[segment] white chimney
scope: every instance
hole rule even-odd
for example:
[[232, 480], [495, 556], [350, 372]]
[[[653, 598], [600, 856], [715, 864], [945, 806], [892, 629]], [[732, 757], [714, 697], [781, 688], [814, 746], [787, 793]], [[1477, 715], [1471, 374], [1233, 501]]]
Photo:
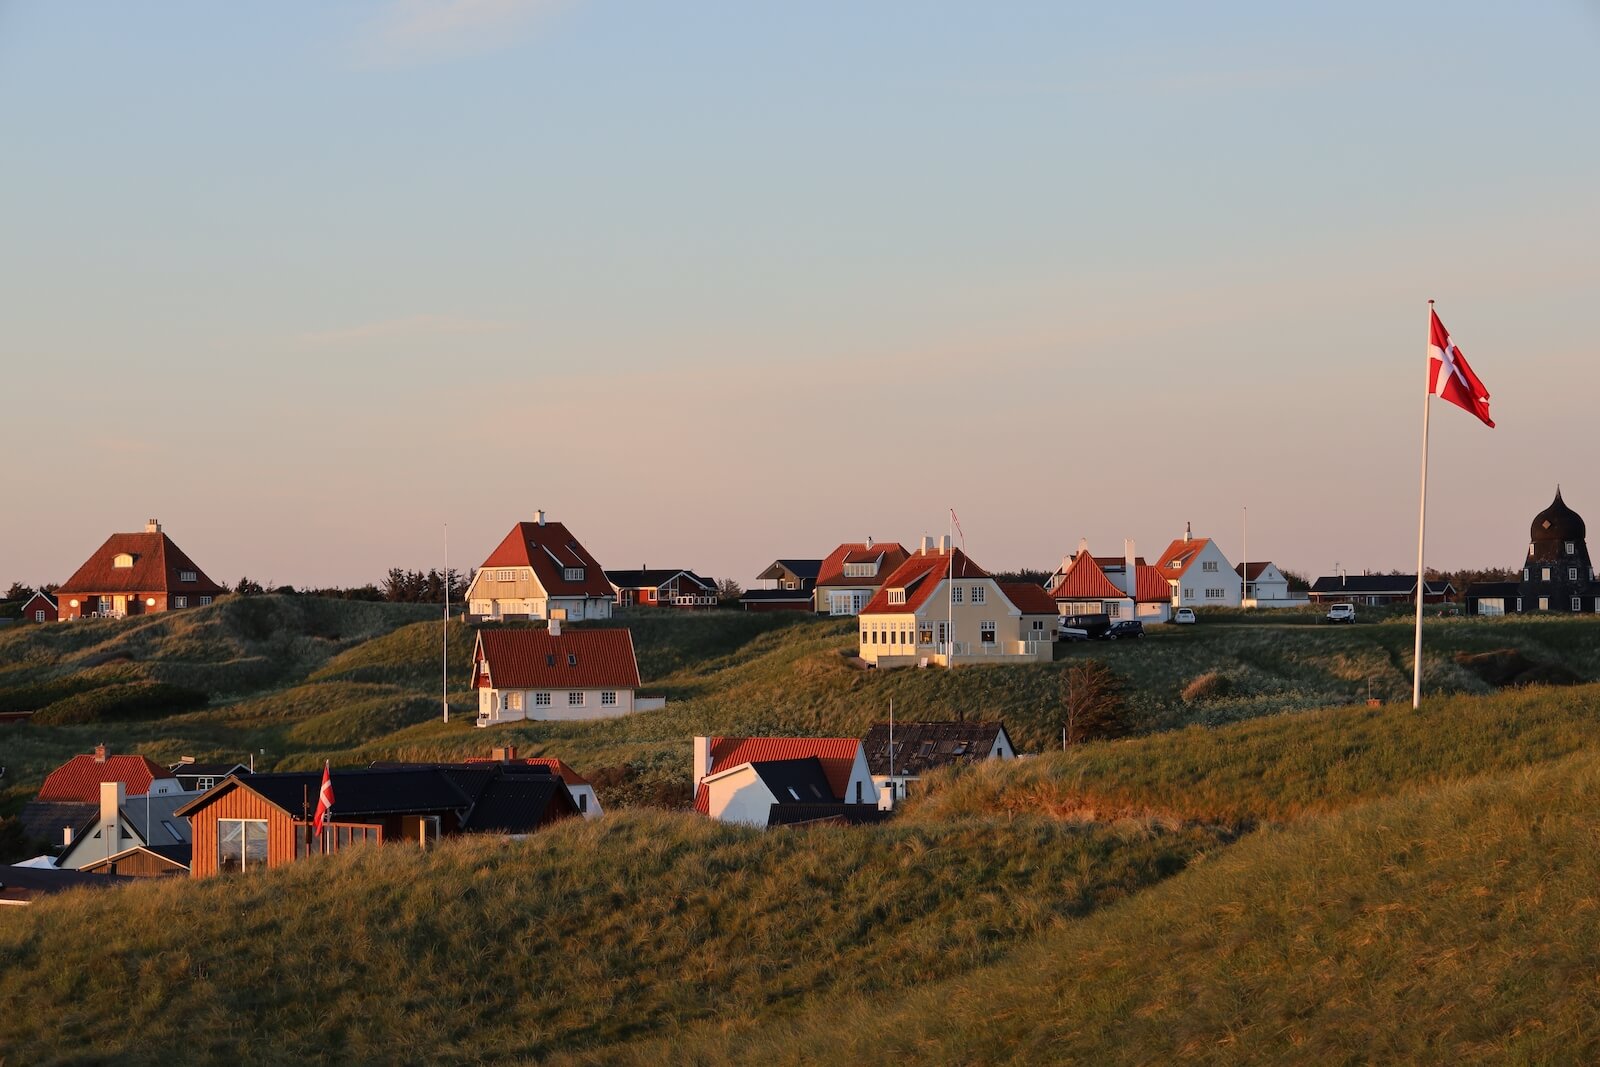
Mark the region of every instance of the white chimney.
[[1086, 538], [1080, 538], [1077, 550], [1077, 552], [1074, 557], [1088, 552], [1089, 548]]
[[548, 621], [548, 626], [550, 637], [557, 637], [561, 636], [561, 632], [562, 622], [561, 618], [552, 616]]
[[1186, 521], [1186, 526], [1184, 540], [1186, 544], [1192, 541], [1192, 524]]
[[74, 832], [72, 826], [63, 827], [63, 846], [68, 847], [72, 844]]
[[100, 789], [100, 820], [107, 850], [106, 857], [121, 851], [120, 811], [126, 799], [124, 782], [119, 781], [101, 782]]
[[893, 779], [889, 779], [880, 786], [878, 793], [878, 811], [893, 811], [895, 804], [895, 783]]
[[940, 535], [939, 543], [939, 547], [941, 554], [948, 554], [952, 548], [952, 542], [950, 534]]
[[927, 535], [923, 535], [920, 542], [919, 554], [926, 555], [932, 551], [933, 539]]
[[539, 508], [536, 512], [537, 524], [542, 527], [546, 524], [545, 510]]
[[146, 533], [160, 533], [162, 528], [158, 520], [154, 518], [147, 520]]
[[1128, 593], [1130, 597], [1136, 597], [1138, 589], [1135, 541], [1131, 539], [1125, 539], [1125, 574], [1124, 591]]
[[694, 736], [693, 741], [693, 782], [696, 787], [707, 775], [712, 762], [711, 755], [711, 738], [707, 736]]
[[866, 542], [867, 548], [870, 549], [874, 546], [874, 539], [870, 534]]

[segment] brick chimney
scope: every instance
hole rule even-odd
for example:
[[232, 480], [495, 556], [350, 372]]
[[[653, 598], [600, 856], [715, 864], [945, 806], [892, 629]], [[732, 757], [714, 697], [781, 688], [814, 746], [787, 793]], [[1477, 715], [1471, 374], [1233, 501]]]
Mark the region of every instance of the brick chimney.
[[162, 529], [161, 525], [157, 519], [153, 518], [147, 520], [146, 533], [160, 533]]
[[94, 759], [96, 763], [104, 764], [107, 759], [107, 749], [105, 744], [101, 743], [96, 746], [94, 750]]
[[502, 747], [494, 747], [492, 750], [492, 759], [497, 762], [506, 763], [513, 761], [516, 757], [516, 747], [510, 745]]

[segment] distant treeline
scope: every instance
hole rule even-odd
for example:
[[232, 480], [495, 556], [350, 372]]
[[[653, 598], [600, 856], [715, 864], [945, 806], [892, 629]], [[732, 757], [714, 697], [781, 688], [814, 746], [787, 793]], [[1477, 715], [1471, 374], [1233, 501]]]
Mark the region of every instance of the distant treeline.
[[436, 568], [425, 571], [391, 568], [381, 583], [350, 587], [295, 588], [291, 585], [275, 586], [270, 582], [260, 583], [244, 576], [233, 586], [233, 593], [242, 596], [254, 596], [269, 593], [284, 595], [302, 595], [348, 600], [411, 603], [440, 603], [444, 602], [447, 579], [451, 603], [462, 602], [476, 569], [464, 573], [454, 568], [446, 572]]

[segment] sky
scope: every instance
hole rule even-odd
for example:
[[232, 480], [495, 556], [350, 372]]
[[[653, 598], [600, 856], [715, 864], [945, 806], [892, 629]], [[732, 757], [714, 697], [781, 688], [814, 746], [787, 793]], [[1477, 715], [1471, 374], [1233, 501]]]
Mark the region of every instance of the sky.
[[443, 562], [470, 567], [541, 507], [610, 567], [686, 567], [746, 584], [774, 557], [820, 557], [841, 541], [944, 534], [954, 508], [970, 555], [990, 570], [1052, 566], [1085, 537], [1098, 554], [1157, 554], [1188, 522], [1237, 560], [1247, 513], [1250, 556], [1311, 574], [1414, 568], [1428, 298], [1490, 391], [1496, 430], [1436, 403], [1431, 436], [1427, 562], [1438, 567], [1512, 566], [1558, 482], [1572, 507], [1599, 519], [1593, 316], [1600, 283], [1600, 3], [1194, 4], [524, 0], [353, 0], [341, 4], [0, 2], [0, 381], [9, 445], [0, 451], [0, 583], [62, 581], [110, 534], [156, 519], [214, 579], [350, 585]]

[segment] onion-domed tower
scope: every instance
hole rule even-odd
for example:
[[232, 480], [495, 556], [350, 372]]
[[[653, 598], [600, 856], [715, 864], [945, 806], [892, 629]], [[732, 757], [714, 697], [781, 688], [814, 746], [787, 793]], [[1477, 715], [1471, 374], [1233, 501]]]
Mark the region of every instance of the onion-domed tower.
[[1580, 612], [1591, 613], [1600, 610], [1600, 592], [1586, 542], [1586, 526], [1582, 517], [1565, 504], [1558, 487], [1553, 503], [1535, 517], [1530, 527], [1530, 538], [1519, 589], [1521, 611]]

